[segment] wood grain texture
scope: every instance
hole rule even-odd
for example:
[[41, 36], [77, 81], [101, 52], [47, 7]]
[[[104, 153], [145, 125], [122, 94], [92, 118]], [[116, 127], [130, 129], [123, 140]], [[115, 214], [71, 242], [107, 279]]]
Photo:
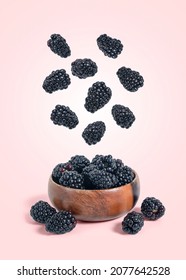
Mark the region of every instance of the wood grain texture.
[[88, 221], [104, 221], [114, 219], [128, 212], [133, 208], [137, 201], [139, 196], [140, 190], [140, 184], [139, 179], [137, 174], [135, 172], [135, 179], [129, 184], [115, 188], [102, 190], [84, 190], [71, 188], [56, 184], [52, 179], [52, 177], [49, 178], [48, 189], [48, 193], [51, 203], [59, 210], [70, 210], [77, 220]]

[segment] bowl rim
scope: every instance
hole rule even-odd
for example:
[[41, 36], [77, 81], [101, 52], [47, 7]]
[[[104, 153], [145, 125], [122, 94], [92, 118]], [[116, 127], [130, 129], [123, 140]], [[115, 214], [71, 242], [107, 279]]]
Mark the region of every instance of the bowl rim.
[[106, 192], [111, 191], [113, 191], [129, 185], [134, 183], [135, 181], [139, 181], [139, 177], [136, 171], [132, 169], [133, 173], [134, 171], [135, 176], [134, 178], [130, 183], [116, 187], [109, 188], [103, 189], [78, 189], [62, 185], [56, 183], [52, 178], [52, 173], [49, 178], [49, 182], [51, 181], [52, 183], [61, 188], [63, 188], [67, 189], [71, 191], [78, 191], [78, 192], [82, 191], [91, 192], [97, 192], [97, 191], [101, 192], [108, 191]]

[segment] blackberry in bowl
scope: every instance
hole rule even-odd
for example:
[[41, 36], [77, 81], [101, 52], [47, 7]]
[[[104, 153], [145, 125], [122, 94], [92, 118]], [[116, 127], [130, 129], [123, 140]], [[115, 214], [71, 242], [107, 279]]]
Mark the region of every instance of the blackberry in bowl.
[[[115, 159], [110, 155], [105, 156], [101, 155], [96, 155], [89, 164], [87, 163], [85, 167], [79, 171], [71, 171], [65, 170], [57, 184], [51, 174], [49, 179], [48, 188], [48, 192], [50, 200], [54, 207], [59, 210], [71, 211], [74, 216], [77, 220], [88, 221], [103, 221], [115, 219], [129, 212], [135, 205], [139, 197], [140, 189], [140, 183], [138, 175], [134, 170], [127, 166], [119, 159]], [[69, 178], [67, 181], [63, 179]], [[76, 155], [77, 160], [78, 155]]]

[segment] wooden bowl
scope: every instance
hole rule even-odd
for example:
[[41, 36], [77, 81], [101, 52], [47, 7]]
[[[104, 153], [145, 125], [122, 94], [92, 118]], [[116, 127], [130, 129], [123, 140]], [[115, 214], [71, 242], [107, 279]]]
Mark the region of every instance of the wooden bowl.
[[77, 220], [86, 221], [104, 221], [114, 219], [119, 217], [128, 212], [133, 208], [137, 201], [139, 196], [140, 190], [140, 185], [139, 178], [136, 172], [134, 170], [135, 176], [134, 180], [130, 183], [119, 187], [109, 189], [99, 190], [88, 190], [76, 189], [63, 186], [56, 183], [52, 180], [52, 177], [49, 178], [48, 188], [48, 192], [50, 200], [56, 209], [61, 210], [70, 210]]

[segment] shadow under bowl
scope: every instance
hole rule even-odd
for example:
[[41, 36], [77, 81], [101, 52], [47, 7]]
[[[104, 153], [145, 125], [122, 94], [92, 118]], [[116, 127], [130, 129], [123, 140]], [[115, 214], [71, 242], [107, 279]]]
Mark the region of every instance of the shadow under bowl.
[[49, 179], [48, 188], [48, 192], [49, 198], [54, 207], [60, 211], [61, 210], [71, 211], [77, 220], [94, 222], [99, 221], [105, 221], [114, 219], [119, 217], [130, 211], [135, 205], [139, 197], [140, 191], [140, 185], [139, 178], [136, 172], [134, 170], [135, 176], [134, 180], [130, 183], [122, 186], [109, 189], [94, 190], [78, 189], [68, 187], [64, 186], [58, 184], [53, 181], [52, 176]]

